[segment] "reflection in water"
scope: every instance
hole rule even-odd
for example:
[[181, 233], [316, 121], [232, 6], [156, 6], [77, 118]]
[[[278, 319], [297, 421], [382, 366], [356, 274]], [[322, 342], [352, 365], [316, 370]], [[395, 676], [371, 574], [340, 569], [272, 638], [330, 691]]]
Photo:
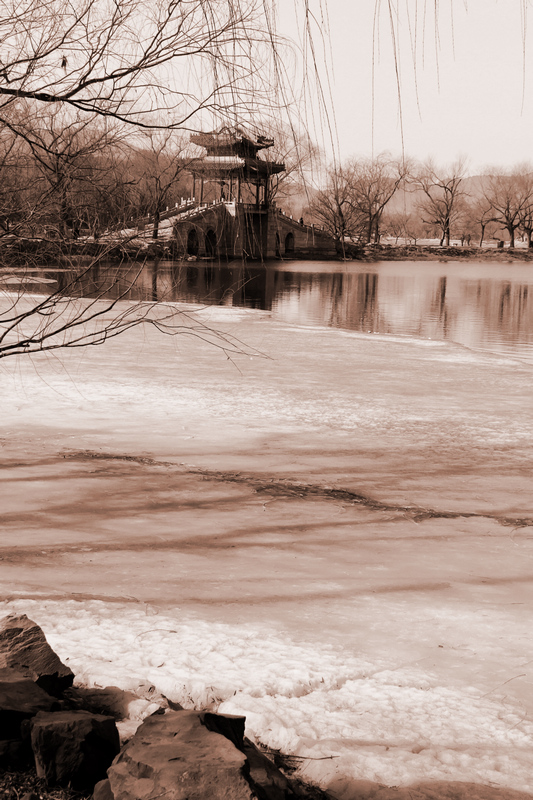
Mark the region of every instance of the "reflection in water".
[[[132, 289], [129, 285], [139, 269], [138, 265], [114, 268], [98, 265], [84, 275], [82, 293], [89, 296], [100, 295], [104, 289], [112, 297], [124, 296], [134, 300], [156, 300], [229, 305], [269, 310], [286, 321], [306, 325], [324, 325], [364, 332], [413, 336], [421, 338], [450, 340], [472, 348], [503, 352], [533, 361], [533, 268], [526, 264], [506, 264], [414, 262], [385, 262], [373, 264], [330, 262], [270, 262], [263, 265], [247, 265], [234, 261], [224, 265], [205, 261], [182, 263], [157, 261], [143, 267]], [[44, 277], [57, 279], [59, 290], [72, 294], [69, 271], [47, 270], [41, 273]]]

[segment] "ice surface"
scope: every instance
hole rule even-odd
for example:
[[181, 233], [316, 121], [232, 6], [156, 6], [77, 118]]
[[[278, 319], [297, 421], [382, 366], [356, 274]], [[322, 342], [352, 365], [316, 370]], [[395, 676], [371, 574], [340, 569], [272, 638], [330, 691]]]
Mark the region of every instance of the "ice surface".
[[405, 787], [423, 781], [466, 781], [533, 792], [533, 722], [531, 618], [533, 538], [531, 366], [447, 344], [282, 325], [269, 315], [220, 309], [196, 312], [210, 325], [223, 329], [267, 356], [231, 357], [191, 337], [170, 339], [139, 329], [102, 347], [2, 364], [3, 423], [2, 611], [19, 610], [36, 620], [82, 682], [134, 689], [147, 683], [181, 704], [246, 714], [248, 736], [301, 757], [301, 771], [349, 800], [358, 779]]
[[270, 746], [308, 758], [303, 771], [309, 778], [331, 779], [341, 774], [396, 785], [421, 779], [477, 781], [530, 789], [532, 725], [524, 710], [512, 703], [481, 695], [475, 686], [443, 686], [436, 675], [414, 663], [387, 669], [387, 658], [376, 664], [328, 644], [295, 643], [290, 637], [259, 628], [255, 623], [232, 625], [204, 621], [174, 612], [172, 616], [132, 605], [69, 601], [62, 603], [24, 599], [3, 604], [2, 609], [24, 611], [43, 624], [51, 645], [76, 673], [78, 682], [102, 686], [115, 685], [135, 691], [148, 681], [169, 698], [188, 707], [213, 708], [229, 713], [247, 714], [247, 734]]

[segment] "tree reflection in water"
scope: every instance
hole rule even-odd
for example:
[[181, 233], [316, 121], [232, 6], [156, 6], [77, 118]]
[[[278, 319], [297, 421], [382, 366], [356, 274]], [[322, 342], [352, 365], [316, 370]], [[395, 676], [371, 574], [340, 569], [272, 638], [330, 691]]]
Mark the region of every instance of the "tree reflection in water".
[[[498, 265], [479, 262], [381, 262], [370, 264], [358, 262], [314, 262], [296, 261], [256, 263], [197, 261], [175, 263], [161, 260], [148, 263], [127, 294], [129, 299], [216, 304], [269, 310], [290, 323], [308, 325], [322, 325], [369, 333], [414, 336], [419, 338], [452, 341], [472, 348], [496, 351], [533, 361], [533, 269], [528, 265]], [[88, 297], [105, 288], [108, 270], [98, 263], [87, 277], [83, 289]], [[112, 270], [114, 283], [109, 280], [109, 296], [118, 297], [127, 289], [136, 266], [121, 268], [121, 280], [116, 282], [116, 270]], [[43, 269], [43, 277], [57, 279], [59, 288], [65, 284], [64, 270]]]

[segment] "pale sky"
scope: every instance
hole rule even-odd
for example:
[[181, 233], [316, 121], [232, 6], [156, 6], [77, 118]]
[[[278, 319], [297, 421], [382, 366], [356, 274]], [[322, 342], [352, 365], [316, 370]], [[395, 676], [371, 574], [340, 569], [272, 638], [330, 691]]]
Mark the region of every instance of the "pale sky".
[[[476, 174], [489, 165], [508, 167], [533, 159], [533, 8], [528, 0], [394, 0], [399, 13], [399, 60], [401, 82], [404, 152], [418, 160], [431, 156], [440, 164], [447, 164], [462, 156], [466, 157], [470, 174]], [[315, 9], [322, 3], [329, 17], [328, 57], [331, 70], [331, 86], [341, 159], [354, 155], [372, 155], [386, 150], [396, 154], [403, 152], [388, 0], [379, 1], [377, 39], [373, 35], [376, 0], [315, 0]], [[373, 39], [375, 55], [374, 106], [372, 111], [372, 73]], [[435, 25], [435, 3], [440, 8], [438, 29]], [[529, 7], [529, 21], [525, 11]]]

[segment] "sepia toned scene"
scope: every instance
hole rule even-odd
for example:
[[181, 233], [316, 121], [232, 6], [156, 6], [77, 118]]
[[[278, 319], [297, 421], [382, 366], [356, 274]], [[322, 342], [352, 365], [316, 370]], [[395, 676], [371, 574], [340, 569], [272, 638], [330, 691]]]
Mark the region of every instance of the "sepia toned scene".
[[[2, 399], [0, 531], [0, 796], [5, 800], [521, 800], [533, 797], [532, 496], [533, 424], [533, 166], [528, 155], [530, 124], [528, 2], [517, 0], [511, 13], [495, 0], [443, 9], [426, 0], [348, 4], [338, 0], [275, 2], [94, 0], [4, 3], [0, 20], [0, 395]], [[480, 68], [514, 78], [507, 117], [489, 103]]]

